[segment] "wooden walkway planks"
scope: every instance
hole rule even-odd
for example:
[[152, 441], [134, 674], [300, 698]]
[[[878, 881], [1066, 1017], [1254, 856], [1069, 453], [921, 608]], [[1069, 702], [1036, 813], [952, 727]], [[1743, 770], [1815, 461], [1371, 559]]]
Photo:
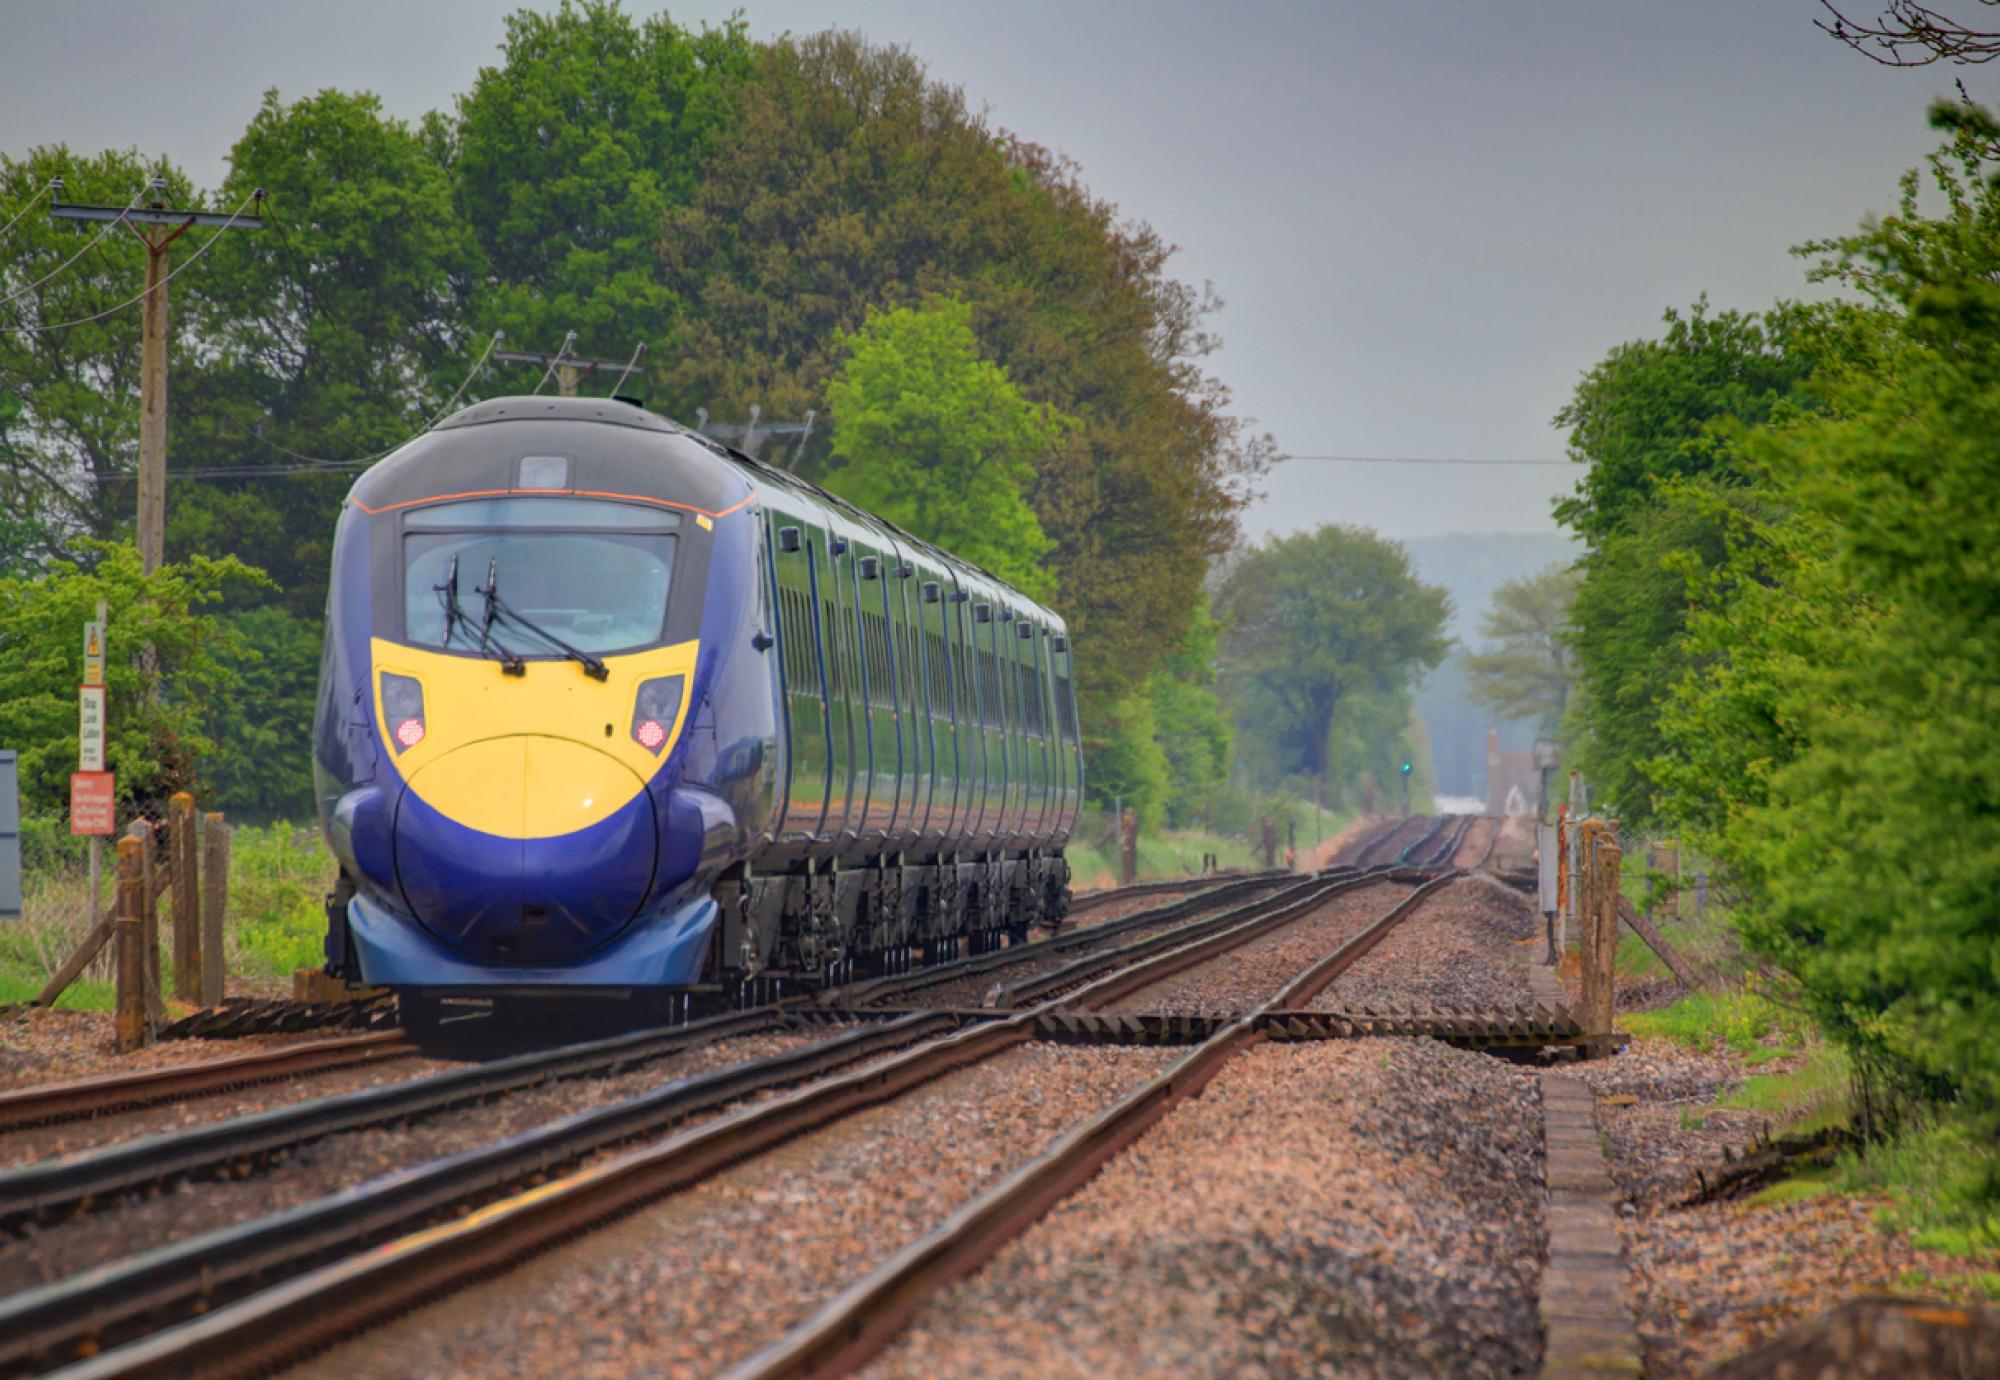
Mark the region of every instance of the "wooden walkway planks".
[[1550, 1380], [1582, 1380], [1586, 1377], [1630, 1377], [1644, 1374], [1642, 1354], [1627, 1294], [1627, 1281], [1616, 1218], [1617, 1198], [1594, 1121], [1594, 1097], [1588, 1086], [1567, 1074], [1545, 1073], [1541, 1079], [1547, 1165], [1549, 1246], [1540, 1299], [1540, 1311], [1546, 1337], [1542, 1375]]

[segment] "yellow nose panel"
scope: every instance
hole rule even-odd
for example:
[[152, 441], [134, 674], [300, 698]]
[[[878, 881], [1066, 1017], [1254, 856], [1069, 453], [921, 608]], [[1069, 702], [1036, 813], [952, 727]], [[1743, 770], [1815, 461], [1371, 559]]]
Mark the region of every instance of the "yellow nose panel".
[[409, 787], [426, 802], [463, 826], [506, 838], [548, 838], [572, 833], [604, 820], [640, 794], [644, 781], [609, 755], [567, 740], [531, 735], [516, 735], [470, 743], [436, 758], [411, 778]]

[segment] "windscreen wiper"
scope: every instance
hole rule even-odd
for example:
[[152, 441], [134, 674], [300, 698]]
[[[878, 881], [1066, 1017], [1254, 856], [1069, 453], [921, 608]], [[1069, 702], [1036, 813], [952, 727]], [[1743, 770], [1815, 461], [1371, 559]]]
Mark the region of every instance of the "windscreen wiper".
[[505, 619], [561, 651], [566, 657], [578, 661], [592, 678], [602, 681], [608, 679], [608, 668], [601, 658], [573, 646], [515, 611], [500, 598], [497, 591], [497, 557], [489, 567], [489, 583], [478, 591], [486, 597], [486, 621], [489, 628], [496, 617]]
[[[482, 653], [495, 657], [501, 661], [504, 674], [525, 676], [524, 659], [494, 636], [492, 630], [499, 608], [496, 590], [497, 557], [490, 560], [488, 583], [474, 591], [485, 597], [484, 617], [478, 629], [478, 646]], [[457, 602], [457, 557], [453, 556], [452, 575], [442, 589], [448, 589], [448, 615]], [[457, 620], [470, 624], [471, 620], [460, 609], [457, 613]]]

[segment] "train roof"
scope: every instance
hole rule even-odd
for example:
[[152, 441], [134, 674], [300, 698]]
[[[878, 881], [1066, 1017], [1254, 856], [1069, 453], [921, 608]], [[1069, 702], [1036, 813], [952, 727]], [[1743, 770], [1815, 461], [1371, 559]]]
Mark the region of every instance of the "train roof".
[[[531, 455], [564, 455], [579, 473], [569, 481], [573, 491], [669, 498], [720, 514], [753, 497], [775, 498], [788, 507], [804, 503], [819, 508], [831, 526], [850, 525], [883, 542], [972, 577], [1062, 628], [1061, 617], [991, 572], [914, 535], [810, 481], [769, 464], [641, 406], [616, 399], [524, 396], [489, 398], [461, 409], [364, 472], [349, 491], [348, 500], [371, 514], [435, 498], [506, 492], [513, 479], [495, 480], [496, 473]], [[498, 442], [493, 426], [524, 423], [536, 427], [533, 441]], [[636, 446], [634, 433], [651, 434]]]

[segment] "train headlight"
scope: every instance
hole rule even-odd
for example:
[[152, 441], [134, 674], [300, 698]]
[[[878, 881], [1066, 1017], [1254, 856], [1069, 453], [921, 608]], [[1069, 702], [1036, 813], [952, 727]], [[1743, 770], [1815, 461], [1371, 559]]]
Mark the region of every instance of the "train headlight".
[[423, 740], [427, 732], [421, 684], [414, 678], [385, 672], [381, 676], [381, 689], [384, 718], [389, 726], [394, 747], [398, 754], [415, 746]]
[[658, 755], [666, 744], [680, 707], [683, 690], [683, 677], [678, 675], [642, 681], [638, 691], [631, 729], [631, 737], [650, 753]]

